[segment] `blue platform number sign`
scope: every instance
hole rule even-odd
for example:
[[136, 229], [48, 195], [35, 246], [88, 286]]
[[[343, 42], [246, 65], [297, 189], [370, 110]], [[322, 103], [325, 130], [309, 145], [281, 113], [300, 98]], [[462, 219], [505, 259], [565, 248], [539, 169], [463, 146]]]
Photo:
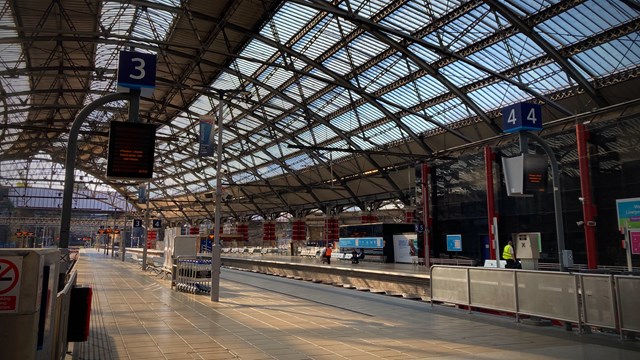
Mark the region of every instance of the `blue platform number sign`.
[[525, 103], [519, 103], [504, 108], [502, 111], [503, 125], [503, 132], [517, 132], [525, 130], [531, 130], [538, 131], [542, 129], [542, 121], [541, 106], [537, 104]]
[[458, 251], [462, 251], [462, 244], [461, 235], [459, 234], [456, 234], [452, 235], [446, 235], [447, 243], [447, 251], [454, 252]]
[[162, 226], [162, 221], [159, 219], [153, 219], [152, 222], [152, 227], [155, 228], [161, 228]]
[[117, 76], [117, 92], [129, 92], [130, 89], [136, 89], [140, 90], [142, 96], [151, 96], [155, 88], [157, 55], [153, 54], [128, 51], [121, 51], [119, 55], [118, 71]]
[[142, 220], [140, 219], [134, 219], [133, 222], [133, 227], [136, 228], [141, 228], [142, 226]]

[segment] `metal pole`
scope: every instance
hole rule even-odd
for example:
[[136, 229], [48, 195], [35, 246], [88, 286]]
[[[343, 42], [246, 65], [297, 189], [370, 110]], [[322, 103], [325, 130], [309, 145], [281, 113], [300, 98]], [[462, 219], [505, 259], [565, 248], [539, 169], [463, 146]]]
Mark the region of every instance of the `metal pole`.
[[492, 221], [494, 225], [492, 225], [495, 242], [494, 251], [495, 249], [496, 268], [500, 268], [500, 255], [499, 236], [498, 225], [497, 221], [497, 217], [493, 217]]
[[589, 133], [585, 128], [584, 124], [576, 124], [576, 134], [578, 157], [583, 214], [583, 225], [585, 233], [585, 238], [588, 268], [597, 270], [598, 264], [598, 258], [595, 226], [593, 225], [595, 222], [596, 207], [593, 203], [591, 194], [592, 190], [589, 167], [589, 156], [587, 146], [587, 140]]
[[142, 270], [145, 271], [147, 266], [146, 264], [147, 258], [147, 244], [149, 240], [148, 237], [149, 228], [150, 224], [149, 211], [150, 187], [150, 182], [147, 183], [146, 197], [146, 201], [145, 222], [145, 226], [143, 248], [142, 266]]
[[489, 258], [494, 259], [499, 262], [499, 256], [494, 256], [499, 253], [494, 249], [498, 247], [498, 242], [495, 242], [496, 232], [490, 230], [495, 229], [495, 204], [494, 189], [493, 164], [494, 154], [490, 146], [484, 146], [485, 171], [486, 185], [487, 207], [488, 216], [487, 216], [489, 228]]
[[216, 162], [216, 180], [215, 203], [214, 242], [212, 245], [212, 251], [211, 274], [212, 278], [211, 295], [211, 301], [219, 302], [220, 261], [220, 248], [219, 244], [220, 238], [221, 207], [222, 189], [221, 190], [222, 150], [223, 118], [224, 90], [218, 90], [219, 103], [218, 120], [218, 136]]
[[[74, 182], [74, 174], [77, 151], [77, 142], [79, 133], [82, 125], [87, 117], [95, 110], [99, 107], [109, 102], [123, 100], [130, 100], [136, 97], [131, 93], [114, 93], [95, 100], [82, 109], [74, 121], [69, 132], [65, 164], [65, 178], [61, 213], [60, 240], [58, 246], [60, 249], [62, 260], [59, 276], [59, 291], [64, 288], [66, 272], [70, 262], [68, 247], [69, 241]], [[138, 98], [140, 93], [137, 93]]]
[[430, 216], [429, 211], [430, 204], [429, 203], [430, 196], [429, 191], [429, 177], [430, 169], [428, 163], [424, 162], [426, 163], [421, 164], [422, 188], [422, 200], [423, 212], [424, 232], [425, 266], [430, 267], [430, 249], [429, 242], [431, 235], [431, 223], [429, 220]]
[[626, 253], [627, 267], [629, 272], [633, 271], [632, 263], [631, 248], [631, 243], [630, 238], [631, 240], [630, 232], [628, 226], [628, 222], [627, 222], [624, 228], [625, 246]]
[[560, 173], [557, 161], [554, 153], [544, 140], [537, 135], [530, 132], [520, 131], [521, 147], [524, 142], [526, 146], [526, 141], [522, 141], [523, 138], [528, 137], [538, 142], [539, 144], [544, 150], [550, 159], [552, 171], [553, 189], [556, 227], [559, 264], [560, 271], [566, 271], [567, 269], [564, 265], [563, 256], [563, 252], [565, 248], [564, 234], [563, 211], [561, 195]]

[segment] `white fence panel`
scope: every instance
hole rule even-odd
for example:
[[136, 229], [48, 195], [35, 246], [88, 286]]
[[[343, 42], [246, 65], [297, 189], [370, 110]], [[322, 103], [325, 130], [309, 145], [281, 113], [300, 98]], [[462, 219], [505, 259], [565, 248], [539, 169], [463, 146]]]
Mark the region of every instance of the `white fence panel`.
[[433, 266], [431, 269], [431, 281], [430, 285], [431, 289], [431, 297], [432, 301], [438, 301], [459, 304], [469, 304], [468, 287], [468, 272], [466, 267]]
[[615, 276], [615, 281], [617, 285], [617, 296], [619, 309], [620, 327], [622, 330], [633, 331], [640, 331], [640, 311], [638, 311], [638, 303], [640, 299], [640, 277], [636, 276]]
[[609, 275], [584, 275], [580, 275], [584, 323], [588, 325], [598, 326], [612, 328], [616, 328], [616, 313], [615, 308], [616, 304], [615, 299], [613, 281], [613, 277]]
[[537, 271], [516, 271], [517, 291], [517, 298], [519, 306], [519, 312], [524, 314], [574, 322], [580, 322], [577, 290], [577, 283], [575, 275], [567, 273], [557, 273]]
[[470, 299], [471, 305], [485, 308], [515, 312], [517, 311], [515, 289], [515, 272], [507, 270], [485, 269], [481, 268], [475, 269], [469, 269], [470, 289]]

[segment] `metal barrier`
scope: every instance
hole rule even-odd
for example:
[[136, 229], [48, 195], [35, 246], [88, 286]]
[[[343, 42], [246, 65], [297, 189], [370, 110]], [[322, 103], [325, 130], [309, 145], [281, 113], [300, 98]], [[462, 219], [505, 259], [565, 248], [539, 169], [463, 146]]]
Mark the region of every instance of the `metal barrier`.
[[211, 267], [212, 261], [210, 256], [179, 256], [174, 259], [172, 275], [172, 286], [178, 291], [186, 292], [196, 294], [210, 294], [212, 283]]
[[56, 298], [56, 307], [55, 320], [53, 329], [54, 333], [55, 349], [52, 359], [64, 359], [66, 356], [68, 347], [67, 336], [67, 330], [69, 315], [69, 308], [71, 297], [71, 289], [76, 285], [77, 279], [77, 270], [73, 269], [69, 276], [65, 286], [62, 291], [58, 292]]
[[637, 310], [637, 300], [640, 296], [640, 276], [614, 276], [608, 275], [552, 272], [435, 265], [431, 267], [431, 303], [440, 302], [514, 313], [517, 318], [521, 315], [525, 315], [577, 323], [580, 329], [585, 325], [614, 329], [620, 332], [625, 331], [640, 332], [640, 314]]
[[636, 276], [631, 276], [615, 275], [614, 279], [616, 283], [618, 312], [620, 329], [630, 331], [640, 332], [640, 312], [638, 312], [637, 307], [638, 299], [640, 299], [640, 277]]

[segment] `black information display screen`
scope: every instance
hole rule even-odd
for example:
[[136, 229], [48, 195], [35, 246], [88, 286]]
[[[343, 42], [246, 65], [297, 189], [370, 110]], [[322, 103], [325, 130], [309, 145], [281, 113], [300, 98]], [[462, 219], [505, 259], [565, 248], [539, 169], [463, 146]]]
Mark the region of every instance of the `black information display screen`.
[[112, 121], [110, 124], [108, 157], [107, 172], [107, 177], [112, 178], [147, 179], [152, 178], [154, 157], [156, 126], [152, 124], [134, 123], [130, 122]]
[[545, 155], [527, 154], [523, 154], [524, 158], [523, 167], [524, 193], [531, 194], [545, 191], [547, 187], [548, 171], [548, 157]]

